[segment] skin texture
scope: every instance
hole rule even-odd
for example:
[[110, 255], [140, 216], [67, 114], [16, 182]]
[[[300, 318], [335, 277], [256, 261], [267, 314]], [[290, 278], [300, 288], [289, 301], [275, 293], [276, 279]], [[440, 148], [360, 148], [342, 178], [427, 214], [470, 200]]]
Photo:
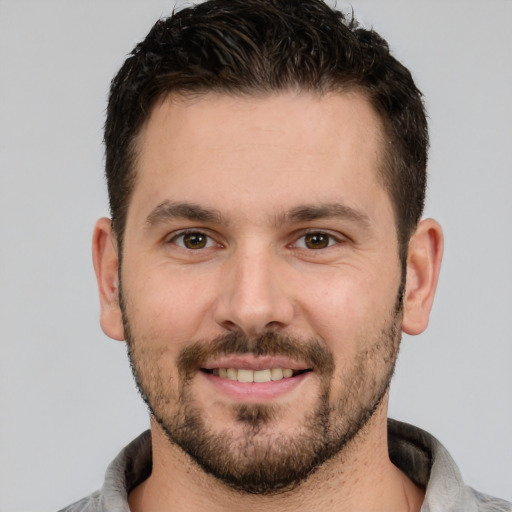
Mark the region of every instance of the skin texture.
[[[419, 510], [422, 492], [391, 464], [387, 455], [386, 432], [387, 389], [398, 350], [400, 328], [413, 335], [425, 329], [439, 271], [443, 238], [437, 222], [423, 220], [410, 243], [402, 308], [399, 300], [402, 280], [393, 208], [378, 176], [381, 132], [378, 118], [363, 96], [345, 93], [320, 96], [287, 93], [263, 97], [230, 97], [211, 93], [194, 99], [168, 98], [157, 104], [141, 134], [136, 186], [128, 209], [120, 284], [118, 250], [107, 219], [98, 221], [92, 245], [102, 304], [102, 328], [111, 338], [128, 340], [137, 379], [152, 408], [154, 465], [152, 476], [130, 495], [132, 510], [164, 510], [179, 503], [179, 510], [226, 510], [238, 502], [255, 510], [271, 505], [279, 511], [308, 502], [307, 510]], [[303, 481], [284, 494], [253, 488], [256, 495], [236, 491], [203, 463], [202, 469], [176, 444], [186, 444], [178, 433], [189, 431], [194, 418], [194, 436], [204, 440], [225, 471], [247, 476], [248, 468], [268, 463], [273, 474], [283, 457], [289, 467], [294, 454], [321, 450], [312, 441], [323, 438], [332, 456]], [[234, 392], [200, 369], [230, 366], [256, 369], [278, 367], [310, 370], [281, 391], [247, 393], [248, 385], [234, 385]], [[239, 337], [237, 348], [215, 349], [226, 336]], [[318, 346], [328, 364], [318, 363], [304, 347]], [[278, 349], [265, 349], [256, 357], [266, 333]], [[276, 340], [287, 339], [292, 347], [285, 351]]]

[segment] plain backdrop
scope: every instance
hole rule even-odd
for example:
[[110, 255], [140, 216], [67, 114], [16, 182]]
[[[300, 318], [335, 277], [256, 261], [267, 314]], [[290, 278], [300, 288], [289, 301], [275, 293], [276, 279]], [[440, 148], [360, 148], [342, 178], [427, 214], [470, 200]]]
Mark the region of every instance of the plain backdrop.
[[[147, 412], [134, 387], [122, 343], [108, 340], [98, 326], [99, 309], [90, 255], [90, 240], [95, 219], [108, 213], [103, 175], [102, 126], [109, 82], [135, 43], [142, 39], [157, 18], [172, 11], [173, 2], [157, 0], [84, 2], [76, 0], [0, 0], [0, 511], [5, 512], [52, 511], [76, 500], [100, 487], [107, 464], [123, 446], [148, 426]], [[468, 483], [482, 491], [512, 500], [512, 30], [512, 2], [508, 0], [416, 1], [353, 0], [354, 11], [365, 25], [371, 25], [387, 38], [396, 56], [409, 67], [426, 98], [431, 130], [430, 182], [427, 215], [437, 218], [445, 229], [446, 250], [439, 288], [428, 331], [419, 337], [404, 339], [392, 393], [390, 416], [424, 427], [438, 437], [452, 453]]]

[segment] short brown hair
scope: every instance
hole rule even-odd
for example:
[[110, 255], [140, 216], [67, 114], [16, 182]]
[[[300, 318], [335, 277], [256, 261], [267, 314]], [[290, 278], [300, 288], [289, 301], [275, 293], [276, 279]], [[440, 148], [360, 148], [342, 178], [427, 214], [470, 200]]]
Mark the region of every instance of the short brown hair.
[[112, 82], [105, 125], [106, 171], [113, 227], [120, 245], [122, 244], [128, 206], [135, 182], [136, 139], [156, 100], [169, 93], [202, 93], [210, 91], [238, 94], [268, 93], [290, 89], [323, 93], [350, 90], [361, 91], [375, 108], [383, 123], [385, 151], [381, 169], [381, 177], [393, 203], [402, 262], [405, 256], [409, 239], [422, 215], [425, 195], [428, 142], [428, 129], [422, 97], [407, 69], [391, 55], [387, 43], [374, 31], [361, 28], [352, 15], [348, 17], [319, 0], [211, 0], [175, 13], [157, 22], [143, 41], [137, 45]]

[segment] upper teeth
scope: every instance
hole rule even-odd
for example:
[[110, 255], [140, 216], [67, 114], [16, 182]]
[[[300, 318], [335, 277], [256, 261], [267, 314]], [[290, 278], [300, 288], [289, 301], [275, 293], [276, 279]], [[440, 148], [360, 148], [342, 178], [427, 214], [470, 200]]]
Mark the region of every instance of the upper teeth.
[[213, 374], [221, 377], [246, 383], [247, 382], [256, 382], [260, 383], [280, 380], [286, 378], [292, 377], [293, 373], [293, 369], [274, 368], [254, 371], [249, 369], [223, 368], [219, 368], [217, 369], [213, 369]]

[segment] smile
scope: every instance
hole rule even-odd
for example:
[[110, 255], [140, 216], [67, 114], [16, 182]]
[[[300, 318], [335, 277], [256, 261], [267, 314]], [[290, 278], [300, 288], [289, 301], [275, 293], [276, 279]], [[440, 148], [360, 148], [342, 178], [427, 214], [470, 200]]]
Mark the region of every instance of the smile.
[[279, 381], [283, 379], [287, 379], [311, 370], [295, 370], [288, 368], [271, 368], [258, 370], [254, 370], [243, 368], [215, 368], [210, 370], [206, 369], [202, 370], [206, 372], [224, 379], [227, 379], [244, 383], [264, 383], [274, 381]]

